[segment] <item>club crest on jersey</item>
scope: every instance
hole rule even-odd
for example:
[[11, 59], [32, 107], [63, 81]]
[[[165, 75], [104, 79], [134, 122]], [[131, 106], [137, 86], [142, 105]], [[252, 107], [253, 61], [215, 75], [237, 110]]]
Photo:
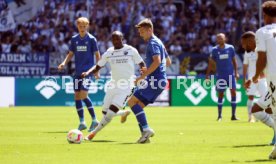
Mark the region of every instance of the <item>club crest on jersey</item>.
[[128, 51], [124, 51], [124, 55], [127, 55], [128, 53]]
[[88, 41], [86, 41], [85, 44], [88, 44]]
[[78, 41], [76, 41], [76, 44], [78, 44]]
[[276, 38], [276, 33], [273, 33], [273, 37]]

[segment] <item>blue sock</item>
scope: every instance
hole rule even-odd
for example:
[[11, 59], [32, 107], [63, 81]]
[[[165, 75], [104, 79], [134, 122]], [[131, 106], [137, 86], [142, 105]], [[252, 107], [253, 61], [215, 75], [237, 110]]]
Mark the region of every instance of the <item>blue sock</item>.
[[88, 97], [84, 99], [83, 98], [84, 103], [85, 103], [92, 118], [94, 121], [96, 118], [96, 117], [92, 103], [89, 97]]
[[218, 117], [221, 118], [222, 116], [222, 110], [223, 102], [223, 98], [218, 98]]
[[137, 104], [135, 105], [131, 108], [136, 117], [136, 118], [138, 122], [140, 126], [141, 124], [142, 129], [148, 128], [149, 127], [147, 121], [146, 116], [144, 111], [141, 107], [141, 106]]
[[232, 116], [235, 116], [236, 114], [236, 97], [232, 97], [231, 100], [232, 112]]
[[139, 125], [139, 129], [142, 134], [143, 130], [143, 129], [140, 123], [137, 125]]
[[84, 114], [83, 110], [82, 101], [80, 100], [75, 100], [75, 103], [76, 107], [80, 122], [84, 122]]

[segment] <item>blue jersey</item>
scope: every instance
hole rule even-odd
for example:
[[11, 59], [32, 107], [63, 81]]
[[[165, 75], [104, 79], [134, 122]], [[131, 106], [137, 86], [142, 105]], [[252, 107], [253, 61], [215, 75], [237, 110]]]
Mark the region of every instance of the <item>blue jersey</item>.
[[167, 55], [168, 55], [164, 45], [163, 44], [161, 40], [154, 35], [153, 35], [148, 42], [146, 52], [146, 57], [145, 61], [148, 68], [153, 62], [153, 56], [155, 55], [159, 55], [161, 59], [161, 63], [154, 72], [153, 72], [147, 77], [154, 76], [155, 78], [162, 79], [166, 78], [166, 59]]
[[82, 74], [82, 72], [84, 72], [88, 70], [95, 64], [94, 59], [94, 54], [97, 50], [98, 51], [97, 41], [95, 37], [89, 33], [86, 33], [86, 34], [82, 39], [79, 34], [76, 35], [71, 38], [71, 41], [69, 46], [69, 50], [73, 52], [75, 57], [75, 65], [76, 75], [78, 76]]
[[217, 76], [219, 77], [223, 77], [231, 75], [235, 74], [234, 73], [234, 69], [232, 60], [235, 56], [235, 51], [233, 46], [228, 44], [225, 44], [225, 46], [223, 49], [218, 46], [213, 47], [211, 55], [211, 57], [216, 63], [216, 68]]

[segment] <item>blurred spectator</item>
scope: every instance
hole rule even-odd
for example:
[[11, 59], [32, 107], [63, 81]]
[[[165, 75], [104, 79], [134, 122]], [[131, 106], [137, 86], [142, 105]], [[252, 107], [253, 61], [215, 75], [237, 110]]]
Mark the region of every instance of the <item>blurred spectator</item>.
[[1, 40], [1, 51], [6, 53], [15, 52], [25, 53], [34, 52], [42, 52], [65, 53], [68, 51], [68, 42], [75, 33], [76, 29], [76, 25], [74, 21], [77, 17], [83, 16], [89, 18], [90, 22], [90, 32], [97, 37], [99, 49], [101, 53], [105, 52], [108, 47], [112, 45], [110, 41], [110, 33], [115, 30], [119, 30], [123, 32], [127, 43], [136, 47], [142, 55], [146, 48], [144, 43], [138, 36], [137, 30], [134, 26], [139, 20], [146, 17], [150, 17], [154, 24], [154, 28], [155, 32], [163, 41], [168, 50], [170, 55], [180, 56], [190, 52], [206, 54], [210, 53], [211, 47], [215, 45], [216, 34], [222, 32], [226, 34], [229, 43], [235, 45], [239, 45], [238, 39], [242, 33], [249, 30], [255, 31], [259, 23], [257, 0], [228, 0], [181, 0], [142, 0], [138, 1], [130, 0], [116, 0], [112, 1], [106, 0], [88, 0], [92, 3], [88, 6], [86, 0], [45, 0], [45, 4], [37, 15], [31, 20], [20, 25], [14, 30], [7, 32], [0, 32]]

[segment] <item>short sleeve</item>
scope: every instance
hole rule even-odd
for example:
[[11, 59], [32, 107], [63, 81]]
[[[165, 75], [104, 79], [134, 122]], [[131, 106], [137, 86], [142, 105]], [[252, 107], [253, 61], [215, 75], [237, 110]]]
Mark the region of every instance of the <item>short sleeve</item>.
[[73, 37], [69, 42], [69, 51], [70, 51], [74, 52], [75, 50], [74, 42], [73, 41]]
[[231, 53], [231, 57], [234, 58], [236, 53], [235, 54], [235, 50], [234, 46], [231, 46], [232, 52]]
[[256, 38], [255, 36], [256, 42], [256, 51], [258, 52], [262, 51], [260, 52], [266, 52], [265, 39], [262, 31], [260, 30], [259, 29], [256, 33]]
[[244, 57], [243, 64], [248, 65], [249, 63], [248, 55], [245, 51]]
[[94, 38], [92, 40], [92, 53], [94, 53], [98, 51], [99, 51], [98, 46], [97, 40], [98, 39]]
[[139, 63], [143, 62], [143, 60], [141, 56], [139, 54], [137, 50], [138, 49], [132, 48], [133, 56], [135, 64], [139, 64]]
[[149, 44], [150, 54], [149, 53], [150, 56], [159, 55], [160, 57], [161, 51], [160, 53], [160, 49], [158, 45], [154, 43], [150, 43], [152, 44]]
[[108, 51], [104, 53], [98, 62], [97, 65], [101, 67], [106, 66], [104, 65], [108, 62], [107, 58], [108, 59], [107, 57], [109, 52]]

